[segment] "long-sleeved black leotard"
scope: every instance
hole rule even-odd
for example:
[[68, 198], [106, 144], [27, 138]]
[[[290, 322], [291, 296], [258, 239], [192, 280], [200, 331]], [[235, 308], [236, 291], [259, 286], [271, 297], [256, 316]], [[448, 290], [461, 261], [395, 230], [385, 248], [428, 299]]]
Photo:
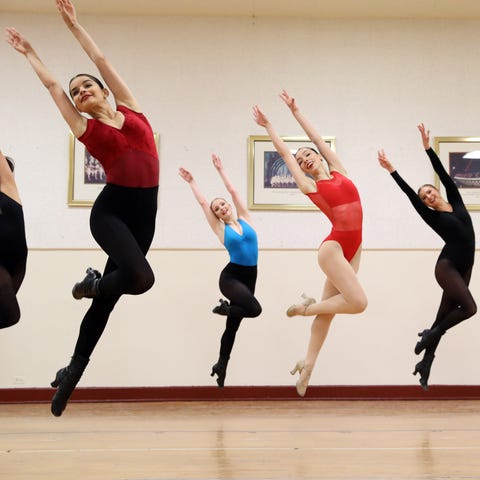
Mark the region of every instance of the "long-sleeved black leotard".
[[454, 182], [445, 170], [440, 160], [431, 148], [426, 151], [434, 168], [446, 190], [447, 199], [453, 208], [452, 212], [437, 211], [426, 206], [417, 194], [401, 177], [396, 170], [391, 174], [395, 181], [406, 194], [414, 207], [421, 217], [445, 242], [439, 260], [444, 258], [451, 261], [462, 275], [468, 272], [473, 266], [475, 250], [475, 236], [471, 218], [465, 206], [457, 187]]
[[431, 328], [439, 332], [438, 338], [427, 347], [426, 354], [432, 355], [436, 348], [442, 334], [447, 330], [476, 313], [476, 304], [468, 288], [474, 261], [475, 247], [475, 236], [471, 218], [464, 204], [459, 191], [454, 182], [445, 170], [440, 160], [434, 151], [430, 148], [426, 152], [436, 173], [445, 187], [448, 201], [452, 207], [452, 212], [438, 211], [427, 207], [416, 193], [401, 177], [395, 170], [391, 175], [410, 200], [413, 206], [423, 219], [445, 242], [435, 267], [435, 278], [443, 290], [443, 294], [436, 318]]

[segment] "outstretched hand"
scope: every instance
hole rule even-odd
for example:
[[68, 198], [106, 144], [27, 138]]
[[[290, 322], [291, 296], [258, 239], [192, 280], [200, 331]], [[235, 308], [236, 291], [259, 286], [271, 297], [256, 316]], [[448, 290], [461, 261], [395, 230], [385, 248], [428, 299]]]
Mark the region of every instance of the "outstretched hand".
[[193, 177], [191, 173], [187, 170], [183, 168], [179, 168], [179, 173], [180, 177], [186, 181], [187, 183], [191, 183], [193, 181]]
[[56, 0], [57, 8], [61, 15], [65, 23], [69, 26], [75, 25], [77, 22], [76, 10], [71, 0]]
[[378, 159], [380, 166], [384, 168], [390, 173], [391, 173], [396, 170], [395, 169], [390, 162], [387, 157], [383, 149], [378, 151]]
[[423, 145], [425, 150], [428, 150], [430, 147], [430, 131], [426, 129], [425, 125], [421, 122], [417, 127], [421, 134], [422, 140]]
[[269, 122], [268, 118], [266, 116], [260, 109], [256, 104], [253, 108], [254, 119], [257, 124], [263, 127], [266, 127]]
[[298, 109], [298, 107], [296, 103], [294, 98], [290, 96], [286, 90], [284, 89], [280, 95], [279, 94], [280, 97], [291, 111], [293, 113], [295, 113]]
[[30, 43], [14, 28], [10, 27], [6, 29], [6, 41], [16, 50], [21, 53], [25, 55], [32, 50]]
[[216, 154], [212, 154], [211, 158], [214, 166], [217, 170], [221, 170], [223, 167], [223, 165], [221, 159]]

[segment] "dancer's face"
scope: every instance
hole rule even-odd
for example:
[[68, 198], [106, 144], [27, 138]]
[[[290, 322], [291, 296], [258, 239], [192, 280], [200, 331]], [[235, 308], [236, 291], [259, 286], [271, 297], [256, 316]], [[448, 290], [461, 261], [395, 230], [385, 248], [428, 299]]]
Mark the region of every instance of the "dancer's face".
[[427, 206], [436, 210], [441, 201], [441, 197], [439, 192], [436, 188], [431, 185], [425, 185], [421, 187], [418, 193], [419, 197], [423, 202]]
[[108, 96], [108, 92], [104, 87], [103, 89], [93, 80], [87, 76], [80, 76], [73, 79], [70, 85], [70, 94], [74, 102], [76, 107], [79, 111], [88, 113], [91, 108], [99, 102], [103, 101]]
[[217, 198], [212, 201], [211, 208], [213, 212], [219, 219], [224, 220], [229, 219], [232, 214], [232, 210], [231, 206], [225, 199], [221, 198]]
[[298, 164], [304, 173], [310, 173], [319, 168], [321, 164], [321, 156], [313, 150], [309, 148], [301, 148], [295, 153], [295, 158]]

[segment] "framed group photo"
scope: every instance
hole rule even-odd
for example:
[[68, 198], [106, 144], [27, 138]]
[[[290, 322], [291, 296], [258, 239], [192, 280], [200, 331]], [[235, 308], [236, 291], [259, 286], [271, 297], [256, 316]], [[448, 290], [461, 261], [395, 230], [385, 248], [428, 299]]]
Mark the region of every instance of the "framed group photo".
[[[69, 166], [68, 189], [68, 205], [74, 207], [91, 207], [96, 198], [103, 188], [106, 182], [106, 176], [102, 166], [98, 160], [90, 154], [83, 144], [77, 140], [70, 131], [69, 140]], [[155, 142], [158, 151], [158, 134], [154, 132]]]
[[[434, 140], [435, 149], [445, 169], [454, 181], [460, 192], [463, 200], [466, 206], [469, 210], [480, 210], [480, 137], [435, 137]], [[437, 175], [435, 181], [436, 186], [445, 195], [445, 191]]]
[[[276, 151], [269, 136], [250, 136], [248, 143], [248, 208], [254, 210], [316, 210], [317, 208], [298, 188], [283, 159]], [[283, 141], [287, 144], [293, 154], [300, 148], [309, 147], [317, 150], [316, 146], [306, 137], [282, 137]], [[335, 151], [335, 137], [323, 137], [326, 143]]]

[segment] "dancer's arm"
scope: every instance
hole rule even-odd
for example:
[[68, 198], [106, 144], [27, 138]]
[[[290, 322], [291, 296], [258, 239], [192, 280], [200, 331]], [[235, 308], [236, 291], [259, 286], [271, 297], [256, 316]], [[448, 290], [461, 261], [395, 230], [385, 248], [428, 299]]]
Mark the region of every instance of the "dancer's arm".
[[80, 44], [83, 49], [94, 63], [114, 96], [116, 104], [125, 106], [134, 111], [140, 112], [141, 110], [135, 98], [126, 84], [82, 25], [78, 21], [75, 9], [71, 0], [56, 0], [57, 7], [65, 23]]
[[265, 128], [270, 137], [275, 148], [282, 158], [293, 177], [299, 189], [305, 194], [311, 193], [316, 191], [316, 185], [313, 179], [305, 175], [298, 164], [287, 145], [277, 133], [268, 119], [258, 106], [255, 106], [253, 110], [254, 114], [254, 118], [257, 124]]
[[46, 87], [65, 120], [74, 134], [77, 138], [85, 132], [87, 124], [87, 120], [76, 109], [59, 83], [42, 62], [32, 46], [23, 35], [13, 28], [6, 28], [6, 37], [7, 41], [15, 50], [24, 55], [31, 65], [41, 82]]
[[0, 189], [3, 193], [11, 198], [17, 202], [21, 204], [21, 201], [17, 187], [13, 173], [4, 155], [0, 149]]
[[405, 193], [416, 210], [424, 220], [428, 223], [433, 211], [425, 205], [418, 195], [403, 179], [392, 165], [384, 151], [380, 150], [378, 153], [378, 159], [380, 166], [387, 170], [400, 188]]
[[202, 209], [209, 224], [211, 228], [223, 244], [224, 230], [224, 226], [223, 222], [219, 220], [213, 212], [208, 202], [200, 191], [198, 187], [192, 174], [187, 170], [183, 168], [179, 168], [179, 176], [183, 179], [189, 184], [193, 194]]
[[335, 170], [346, 175], [346, 171], [342, 163], [336, 154], [317, 131], [313, 125], [303, 114], [300, 110], [294, 98], [289, 95], [286, 90], [283, 90], [280, 96], [302, 128], [310, 139], [316, 146], [318, 148], [319, 152], [329, 165], [330, 170]]
[[459, 191], [453, 180], [445, 169], [441, 161], [434, 150], [430, 147], [430, 132], [421, 122], [417, 127], [421, 134], [423, 146], [431, 162], [433, 168], [439, 177], [441, 182], [445, 187], [447, 198], [449, 202], [459, 203], [463, 204], [463, 200]]
[[212, 162], [219, 174], [227, 190], [230, 194], [238, 216], [244, 219], [249, 223], [251, 223], [251, 219], [249, 211], [246, 205], [243, 200], [240, 196], [237, 190], [227, 175], [220, 158], [216, 154], [212, 154]]

